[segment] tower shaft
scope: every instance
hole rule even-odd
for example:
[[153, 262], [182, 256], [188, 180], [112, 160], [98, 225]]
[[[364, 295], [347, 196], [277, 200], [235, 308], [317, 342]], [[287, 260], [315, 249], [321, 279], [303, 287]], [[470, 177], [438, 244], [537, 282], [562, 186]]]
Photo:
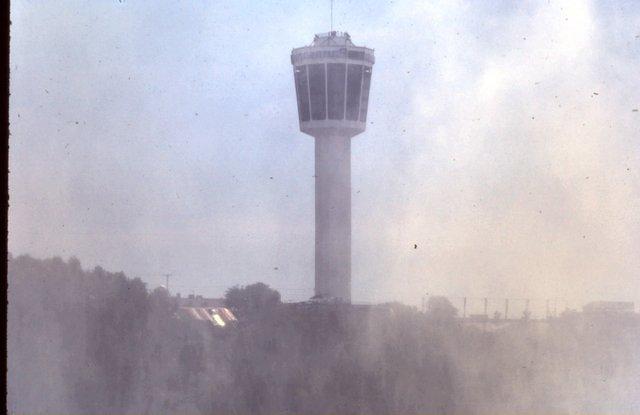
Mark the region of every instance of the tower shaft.
[[328, 135], [315, 137], [315, 275], [315, 294], [319, 296], [339, 299], [345, 302], [350, 302], [351, 298], [351, 162], [351, 138], [338, 135]]

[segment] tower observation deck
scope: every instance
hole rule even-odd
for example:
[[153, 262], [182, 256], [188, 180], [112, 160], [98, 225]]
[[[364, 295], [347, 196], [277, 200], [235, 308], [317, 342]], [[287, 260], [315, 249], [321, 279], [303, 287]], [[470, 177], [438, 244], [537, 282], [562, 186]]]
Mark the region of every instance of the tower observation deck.
[[330, 32], [316, 35], [311, 45], [293, 49], [291, 56], [294, 74], [300, 130], [315, 138], [315, 296], [346, 302], [351, 302], [351, 138], [365, 131], [374, 54], [372, 49], [355, 46], [347, 33]]

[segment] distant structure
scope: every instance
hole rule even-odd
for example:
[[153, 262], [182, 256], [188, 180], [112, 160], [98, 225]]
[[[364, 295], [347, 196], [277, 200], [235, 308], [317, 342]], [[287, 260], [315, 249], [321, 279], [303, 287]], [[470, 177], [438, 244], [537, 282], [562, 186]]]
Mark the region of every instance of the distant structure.
[[626, 314], [630, 314], [634, 313], [635, 307], [633, 302], [609, 301], [595, 301], [587, 304], [583, 307], [583, 312], [587, 314], [615, 315]]
[[293, 49], [291, 59], [294, 71], [300, 130], [315, 138], [315, 297], [351, 303], [351, 138], [365, 131], [374, 52], [370, 48], [354, 46], [348, 33], [332, 32], [315, 35], [313, 42], [310, 46]]
[[237, 323], [236, 317], [231, 310], [227, 308], [222, 298], [205, 298], [200, 295], [194, 295], [192, 294], [185, 298], [178, 295], [174, 298], [176, 298], [178, 308], [177, 315], [180, 319], [193, 322], [197, 324], [204, 323], [203, 326], [211, 325], [222, 328]]

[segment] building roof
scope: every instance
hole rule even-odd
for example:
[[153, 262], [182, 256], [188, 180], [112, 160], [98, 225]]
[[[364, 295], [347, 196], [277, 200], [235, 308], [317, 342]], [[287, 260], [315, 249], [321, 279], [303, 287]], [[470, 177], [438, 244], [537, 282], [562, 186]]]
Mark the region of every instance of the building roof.
[[178, 302], [179, 306], [186, 307], [225, 307], [225, 303], [223, 298], [206, 298], [200, 295], [190, 295], [187, 297], [177, 297]]
[[215, 327], [225, 327], [238, 321], [232, 311], [225, 307], [198, 307], [180, 306], [177, 313], [179, 318], [192, 321], [205, 323], [213, 325]]

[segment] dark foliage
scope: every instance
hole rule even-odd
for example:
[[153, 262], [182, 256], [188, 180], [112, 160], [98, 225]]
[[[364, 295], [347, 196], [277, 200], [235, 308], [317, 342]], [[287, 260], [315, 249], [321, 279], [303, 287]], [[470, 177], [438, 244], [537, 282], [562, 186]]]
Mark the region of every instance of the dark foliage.
[[226, 300], [241, 315], [241, 325], [219, 329], [177, 318], [177, 304], [162, 288], [149, 293], [141, 281], [99, 269], [84, 271], [77, 260], [39, 260], [22, 256], [9, 260], [8, 366], [8, 404], [11, 413], [87, 413], [320, 414], [557, 413], [638, 413], [637, 384], [640, 379], [640, 334], [637, 318], [586, 318], [577, 312], [549, 322], [520, 321], [495, 332], [461, 324], [448, 302], [437, 300], [426, 315], [399, 303], [368, 307], [354, 307], [338, 304], [282, 304], [278, 293], [262, 283], [229, 289]]
[[272, 289], [266, 284], [258, 282], [244, 287], [235, 286], [227, 290], [225, 294], [225, 305], [233, 310], [242, 317], [247, 317], [256, 316], [260, 314], [268, 314], [281, 303], [280, 299], [280, 295], [277, 291]]
[[445, 322], [449, 322], [455, 319], [457, 315], [458, 311], [451, 303], [446, 297], [438, 296], [430, 296], [427, 305], [427, 316], [432, 319], [438, 321]]

